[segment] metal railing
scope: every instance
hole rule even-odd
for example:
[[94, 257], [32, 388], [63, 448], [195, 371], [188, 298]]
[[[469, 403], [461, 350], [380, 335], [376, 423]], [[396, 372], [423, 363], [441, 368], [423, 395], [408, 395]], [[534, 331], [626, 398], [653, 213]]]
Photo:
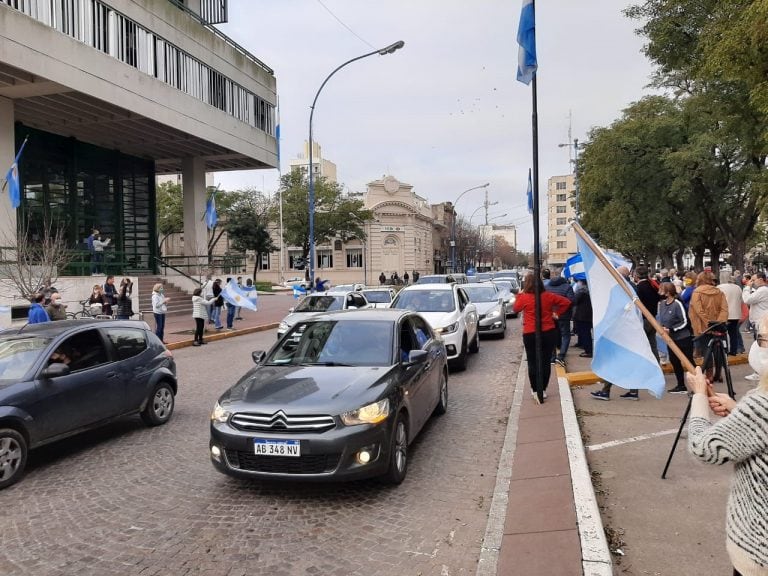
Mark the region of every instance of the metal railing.
[[[156, 261], [164, 268], [169, 268], [186, 277], [194, 280], [193, 275], [201, 277], [211, 271], [223, 274], [229, 274], [238, 275], [246, 271], [246, 256], [243, 254], [223, 254], [225, 255], [201, 256], [171, 255], [166, 255], [162, 257], [156, 257]], [[195, 282], [200, 283], [196, 279]]]

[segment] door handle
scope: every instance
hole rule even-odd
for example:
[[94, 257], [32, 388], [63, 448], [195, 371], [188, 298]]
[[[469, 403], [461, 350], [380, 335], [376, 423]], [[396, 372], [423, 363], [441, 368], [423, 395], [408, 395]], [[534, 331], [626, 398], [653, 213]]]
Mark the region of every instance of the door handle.
[[116, 376], [116, 372], [109, 372], [104, 375], [108, 378], [112, 378]]

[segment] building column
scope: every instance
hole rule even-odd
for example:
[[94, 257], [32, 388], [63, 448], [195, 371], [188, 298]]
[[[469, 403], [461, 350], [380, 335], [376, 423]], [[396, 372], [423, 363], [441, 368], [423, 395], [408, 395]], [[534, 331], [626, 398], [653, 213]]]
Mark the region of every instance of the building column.
[[184, 255], [189, 256], [207, 256], [208, 235], [204, 217], [207, 197], [205, 163], [202, 157], [182, 158], [182, 180], [183, 202], [184, 234]]
[[[14, 109], [13, 100], [0, 97], [0, 180], [5, 183], [6, 173], [14, 161], [16, 152], [15, 145]], [[16, 210], [11, 207], [9, 189], [6, 184], [4, 189], [0, 195], [0, 248], [11, 246], [15, 247], [17, 242], [16, 233], [17, 227]]]

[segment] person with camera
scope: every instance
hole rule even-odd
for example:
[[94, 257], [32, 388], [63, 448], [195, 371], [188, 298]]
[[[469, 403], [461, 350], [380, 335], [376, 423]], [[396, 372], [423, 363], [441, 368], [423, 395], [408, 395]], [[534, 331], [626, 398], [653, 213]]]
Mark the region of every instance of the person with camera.
[[[711, 323], [722, 323], [727, 331], [728, 307], [726, 297], [715, 285], [715, 278], [712, 272], [704, 271], [697, 276], [696, 287], [692, 294], [689, 309], [689, 313], [694, 336], [694, 343], [701, 351], [706, 345], [705, 339], [697, 338], [709, 329]], [[722, 382], [721, 367], [718, 355], [710, 355], [704, 368], [705, 372], [714, 366], [714, 382]]]
[[[688, 448], [693, 455], [706, 463], [719, 465], [734, 462], [734, 478], [731, 484], [726, 516], [726, 548], [734, 569], [733, 576], [768, 576], [768, 527], [765, 521], [768, 516], [768, 483], [764, 480], [768, 466], [768, 317], [763, 317], [759, 322], [757, 338], [749, 351], [749, 364], [761, 378], [757, 388], [747, 394], [737, 403], [726, 394], [712, 394], [707, 381], [699, 366], [694, 374], [687, 374], [687, 383], [693, 394], [688, 430]], [[714, 424], [710, 421], [712, 413], [723, 418]]]

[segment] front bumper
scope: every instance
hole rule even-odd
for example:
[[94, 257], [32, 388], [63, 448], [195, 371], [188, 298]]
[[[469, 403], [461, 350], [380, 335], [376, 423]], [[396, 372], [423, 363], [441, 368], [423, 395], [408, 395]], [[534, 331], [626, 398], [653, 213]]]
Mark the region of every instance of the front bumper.
[[440, 334], [440, 335], [445, 347], [447, 360], [451, 360], [459, 357], [461, 350], [463, 332], [459, 329], [454, 332], [449, 334]]
[[485, 318], [480, 320], [478, 326], [479, 333], [482, 335], [503, 334], [506, 328], [504, 321], [504, 319], [501, 315], [494, 318]]
[[[210, 429], [211, 434], [209, 452], [213, 466], [222, 473], [235, 477], [284, 480], [321, 481], [353, 480], [381, 475], [388, 470], [390, 442], [394, 417], [391, 415], [386, 421], [376, 425], [346, 426], [339, 424], [333, 429], [322, 433], [265, 433], [239, 430], [226, 423], [212, 422]], [[279, 440], [300, 440], [300, 455], [296, 457], [256, 455], [254, 444], [255, 438]], [[362, 465], [357, 459], [357, 454], [364, 448], [372, 455], [370, 461]], [[212, 452], [215, 445], [220, 453], [218, 457]]]

